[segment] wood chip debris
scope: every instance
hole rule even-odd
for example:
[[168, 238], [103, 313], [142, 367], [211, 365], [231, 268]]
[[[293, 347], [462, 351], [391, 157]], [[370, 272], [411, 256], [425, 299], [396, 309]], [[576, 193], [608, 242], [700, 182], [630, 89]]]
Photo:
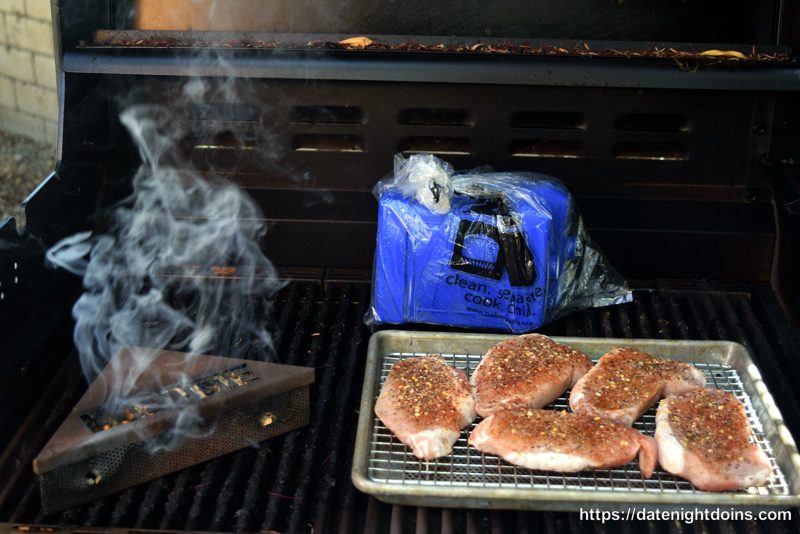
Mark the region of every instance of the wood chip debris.
[[376, 43], [368, 37], [362, 36], [358, 36], [338, 41], [338, 44], [343, 45], [348, 47], [359, 48], [365, 48]]
[[546, 56], [607, 57], [690, 60], [708, 60], [787, 61], [791, 59], [789, 52], [762, 52], [753, 47], [747, 52], [735, 50], [700, 50], [653, 47], [641, 49], [592, 49], [588, 42], [581, 42], [569, 47], [550, 45], [541, 46], [508, 42], [482, 43], [433, 44], [410, 41], [396, 43], [380, 42], [366, 36], [355, 36], [337, 41], [314, 40], [301, 43], [283, 42], [272, 40], [242, 38], [223, 40], [214, 40], [194, 38], [155, 37], [150, 39], [126, 39], [124, 35], [105, 36], [94, 43], [95, 46], [149, 47], [158, 48], [231, 48], [254, 49], [319, 49], [397, 52], [435, 52], [527, 55]]
[[749, 58], [742, 53], [738, 51], [732, 50], [707, 50], [700, 53], [701, 56], [708, 57], [733, 58], [745, 60]]

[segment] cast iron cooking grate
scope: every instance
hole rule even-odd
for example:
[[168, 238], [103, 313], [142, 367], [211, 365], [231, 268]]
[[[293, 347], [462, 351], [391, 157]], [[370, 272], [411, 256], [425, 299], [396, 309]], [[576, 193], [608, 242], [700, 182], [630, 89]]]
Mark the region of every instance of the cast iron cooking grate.
[[[350, 481], [368, 333], [362, 320], [368, 301], [368, 288], [339, 282], [309, 286], [296, 282], [287, 287], [275, 307], [275, 347], [285, 363], [315, 366], [318, 380], [312, 391], [312, 427], [270, 440], [258, 449], [248, 448], [56, 515], [43, 515], [38, 482], [29, 464], [87, 387], [74, 358], [66, 358], [65, 367], [48, 375], [48, 393], [30, 389], [30, 380], [0, 398], [11, 406], [25, 406], [26, 422], [0, 420], [3, 436], [24, 436], [22, 453], [9, 446], [9, 470], [0, 466], [8, 496], [0, 505], [0, 530], [47, 528], [125, 532], [149, 529], [199, 531], [355, 532], [479, 533], [500, 532], [613, 532], [615, 527], [594, 522], [580, 522], [578, 514], [566, 513], [405, 506], [387, 504], [354, 488]], [[615, 307], [578, 311], [544, 329], [545, 334], [555, 336], [737, 341], [749, 347], [788, 424], [793, 430], [799, 421], [792, 384], [800, 381], [795, 355], [800, 354], [768, 284], [713, 289], [697, 283], [689, 287], [661, 281], [657, 291], [635, 291], [633, 302]], [[794, 509], [791, 520], [767, 522], [714, 521], [697, 519], [693, 524], [636, 521], [621, 527], [632, 532], [715, 532], [780, 533], [799, 532], [798, 515]], [[55, 352], [55, 362], [65, 358], [62, 353]]]
[[[677, 493], [693, 493], [698, 491], [687, 481], [672, 475], [659, 467], [650, 479], [642, 478], [636, 459], [623, 467], [570, 474], [535, 471], [512, 465], [494, 455], [482, 453], [467, 445], [467, 437], [481, 419], [474, 421], [468, 431], [463, 431], [455, 444], [451, 455], [426, 462], [418, 459], [375, 416], [368, 468], [368, 476], [376, 481], [421, 486], [546, 489], [550, 490], [613, 491]], [[733, 393], [743, 404], [752, 429], [751, 440], [766, 453], [772, 467], [772, 473], [767, 486], [747, 488], [743, 493], [766, 495], [788, 495], [789, 488], [749, 396], [745, 390], [737, 370], [727, 365], [710, 363], [694, 363], [705, 374], [708, 385]], [[466, 354], [441, 354], [453, 366], [463, 370], [470, 376], [481, 360], [482, 355]], [[381, 388], [393, 365], [404, 358], [428, 355], [424, 353], [391, 353], [383, 359], [380, 381]], [[634, 428], [649, 436], [655, 435], [655, 406], [634, 424]], [[546, 408], [564, 410], [568, 408], [568, 395], [564, 394]]]

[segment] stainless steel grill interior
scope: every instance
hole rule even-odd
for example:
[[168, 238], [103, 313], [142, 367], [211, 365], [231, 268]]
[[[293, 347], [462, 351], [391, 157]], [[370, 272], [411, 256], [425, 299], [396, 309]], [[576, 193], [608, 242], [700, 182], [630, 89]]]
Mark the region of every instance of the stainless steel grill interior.
[[[668, 8], [658, 0], [616, 3], [490, 0], [439, 6], [429, 2], [349, 2], [196, 0], [53, 0], [60, 106], [57, 168], [26, 202], [27, 229], [19, 236], [13, 221], [0, 221], [0, 354], [0, 530], [32, 531], [46, 524], [76, 532], [165, 530], [333, 532], [606, 532], [621, 526], [579, 521], [577, 514], [491, 511], [387, 505], [356, 490], [350, 482], [368, 331], [364, 324], [376, 231], [376, 205], [370, 188], [391, 169], [393, 153], [433, 152], [462, 170], [488, 164], [499, 170], [537, 171], [559, 177], [576, 197], [589, 233], [636, 290], [633, 303], [574, 313], [541, 330], [544, 334], [592, 337], [738, 341], [749, 349], [794, 436], [800, 435], [800, 333], [800, 246], [800, 152], [799, 7], [788, 1], [685, 2]], [[82, 231], [105, 232], [108, 208], [128, 196], [141, 154], [118, 117], [132, 104], [162, 107], [185, 133], [169, 155], [180, 168], [212, 181], [220, 176], [241, 187], [261, 209], [268, 231], [260, 246], [290, 284], [282, 290], [270, 319], [278, 362], [314, 367], [309, 427], [62, 512], [45, 515], [31, 463], [86, 388], [72, 340], [71, 308], [82, 289], [78, 278], [45, 266], [44, 251], [62, 238]], [[632, 532], [800, 532], [800, 516], [795, 509], [792, 521], [772, 523], [640, 523], [623, 525]], [[217, 279], [235, 273], [236, 265], [190, 265], [164, 275]], [[343, 46], [337, 40], [365, 34], [380, 42], [363, 48]], [[211, 4], [225, 8], [214, 18], [184, 11]], [[626, 468], [610, 474], [609, 485], [638, 480]], [[188, 82], [204, 89], [192, 103], [180, 98]], [[655, 480], [679, 493], [686, 487], [660, 474]], [[778, 475], [769, 491], [784, 491]], [[500, 480], [511, 470], [492, 466]], [[713, 379], [735, 380], [728, 370]]]

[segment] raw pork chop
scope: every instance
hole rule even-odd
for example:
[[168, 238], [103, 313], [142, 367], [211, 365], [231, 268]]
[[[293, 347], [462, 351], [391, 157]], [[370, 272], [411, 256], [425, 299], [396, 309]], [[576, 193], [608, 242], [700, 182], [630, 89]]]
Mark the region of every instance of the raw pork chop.
[[428, 460], [449, 454], [462, 429], [475, 419], [474, 404], [465, 372], [450, 366], [439, 355], [404, 359], [393, 365], [375, 405], [375, 412], [382, 422], [405, 444], [411, 448], [414, 455], [423, 460]]
[[499, 456], [510, 463], [531, 469], [562, 472], [575, 472], [593, 468], [609, 468], [628, 464], [638, 453], [640, 471], [645, 478], [650, 478], [657, 462], [657, 446], [654, 439], [635, 430], [605, 420], [573, 414], [563, 411], [514, 409], [496, 412], [476, 426], [469, 438], [469, 443], [479, 450]]
[[473, 395], [475, 399], [477, 413], [485, 418], [499, 409], [512, 407], [539, 408], [546, 406], [560, 396], [591, 368], [592, 362], [586, 355], [558, 343], [543, 335], [537, 334], [528, 334], [505, 340], [489, 349], [473, 374], [471, 380]]
[[696, 488], [711, 491], [729, 491], [765, 484], [771, 473], [771, 466], [764, 452], [755, 444], [749, 441], [751, 430], [743, 405], [730, 393], [715, 389], [701, 389], [662, 400], [657, 410], [655, 435], [658, 445], [661, 465], [666, 471], [688, 479]]
[[705, 378], [702, 372], [690, 364], [671, 360], [656, 358], [638, 350], [627, 348], [616, 348], [602, 356], [595, 367], [583, 376], [572, 389], [569, 400], [569, 405], [573, 412], [590, 416], [598, 416], [630, 427], [636, 420], [662, 397], [679, 394], [705, 386]]

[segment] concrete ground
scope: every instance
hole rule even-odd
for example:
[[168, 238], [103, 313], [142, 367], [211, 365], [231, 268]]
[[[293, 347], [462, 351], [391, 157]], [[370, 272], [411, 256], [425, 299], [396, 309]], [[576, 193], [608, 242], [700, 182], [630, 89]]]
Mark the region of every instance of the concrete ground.
[[24, 216], [20, 204], [29, 193], [46, 177], [53, 168], [55, 150], [53, 146], [18, 136], [0, 132], [0, 219], [8, 217], [15, 217], [17, 221], [17, 226], [20, 230], [24, 225]]

